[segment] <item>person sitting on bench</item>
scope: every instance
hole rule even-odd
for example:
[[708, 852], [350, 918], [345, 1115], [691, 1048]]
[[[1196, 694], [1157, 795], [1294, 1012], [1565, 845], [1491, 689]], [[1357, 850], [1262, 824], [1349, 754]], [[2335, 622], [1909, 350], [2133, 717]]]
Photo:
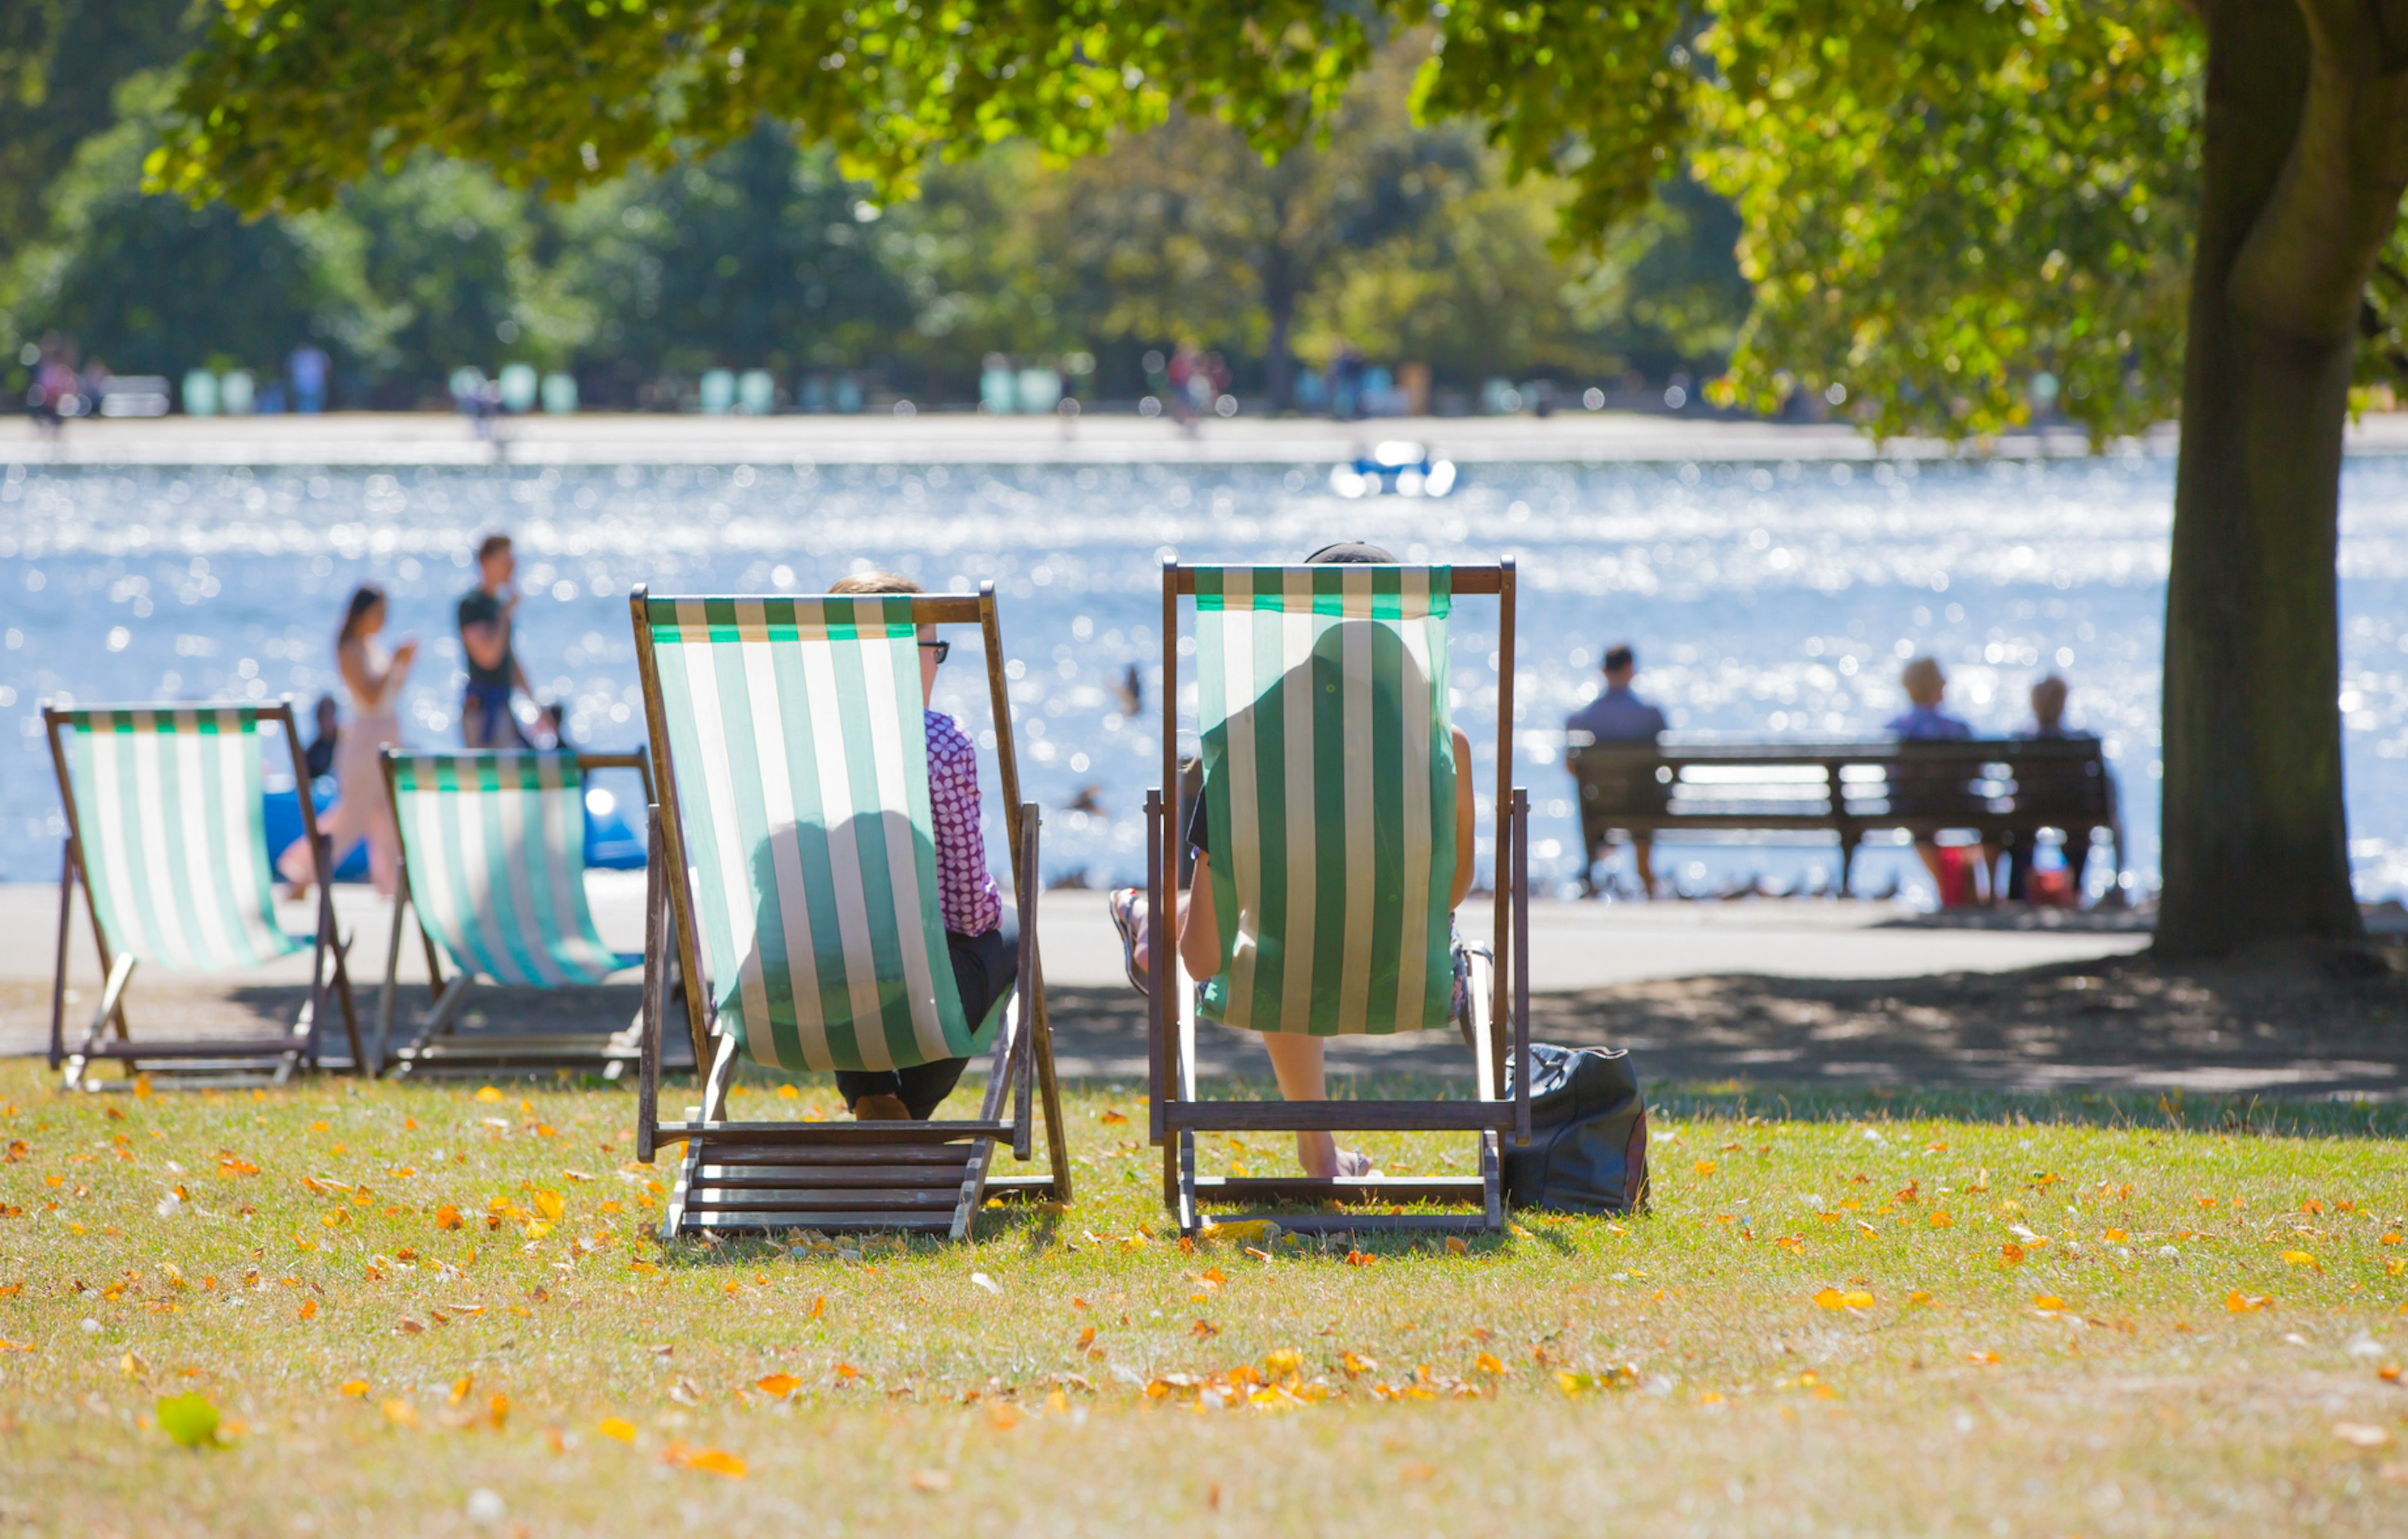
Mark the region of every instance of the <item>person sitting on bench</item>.
[[[1910, 703], [1909, 709], [1885, 724], [1885, 729], [1905, 741], [1961, 741], [1972, 739], [1971, 726], [1943, 707], [1946, 679], [1937, 660], [1926, 654], [1909, 661], [1899, 678]], [[1914, 813], [1917, 804], [1938, 799], [1944, 787], [1934, 783], [1930, 767], [1893, 766], [1889, 772], [1889, 802], [1892, 813]], [[1933, 879], [1944, 905], [1949, 901], [1948, 894], [1961, 878], [1950, 875], [1948, 866], [1963, 856], [1945, 855], [1935, 841], [1928, 837], [1916, 840], [1915, 848]], [[1978, 841], [1974, 848], [1977, 868], [1986, 873], [1992, 865], [1988, 844]], [[1955, 771], [1939, 770], [1942, 778]]]
[[[1608, 648], [1603, 660], [1604, 690], [1567, 719], [1567, 733], [1586, 733], [1591, 742], [1656, 742], [1668, 726], [1662, 711], [1636, 695], [1632, 687], [1636, 670], [1634, 649], [1624, 641]], [[1670, 800], [1670, 790], [1649, 770], [1617, 777], [1617, 784], [1601, 792], [1612, 806], [1630, 808], [1652, 807], [1660, 810]], [[1652, 859], [1653, 837], [1648, 829], [1623, 830], [1628, 837], [1641, 895], [1652, 899], [1656, 891]], [[1601, 836], [1597, 845], [1584, 849], [1580, 882], [1584, 897], [1599, 890], [1592, 875], [1605, 841]]]

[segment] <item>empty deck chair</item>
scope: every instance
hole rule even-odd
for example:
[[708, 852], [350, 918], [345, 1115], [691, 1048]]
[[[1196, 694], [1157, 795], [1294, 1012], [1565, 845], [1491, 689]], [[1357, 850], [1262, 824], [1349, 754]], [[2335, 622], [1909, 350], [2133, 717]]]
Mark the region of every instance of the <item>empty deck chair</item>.
[[[663, 1236], [732, 1230], [919, 1229], [964, 1239], [990, 1192], [1069, 1198], [1071, 1188], [1036, 947], [1038, 813], [1020, 795], [994, 596], [655, 598], [638, 587], [630, 599], [656, 781], [637, 1156], [682, 1140], [685, 1156], [665, 1215]], [[975, 623], [982, 631], [1019, 917], [1018, 984], [984, 1022], [963, 1020], [939, 912], [916, 627]], [[739, 1058], [787, 1071], [885, 1070], [982, 1052], [991, 1071], [976, 1118], [922, 1122], [730, 1121], [726, 1096]], [[673, 1124], [656, 1120], [659, 1058], [671, 957], [686, 977], [685, 1020], [705, 1073], [701, 1101]], [[1034, 1087], [1043, 1104], [1051, 1177], [995, 1178], [988, 1169], [998, 1139], [1029, 1158]]]
[[[296, 784], [306, 788], [308, 776], [290, 703], [221, 706], [150, 705], [65, 709], [45, 704], [43, 717], [66, 817], [49, 1060], [70, 1088], [99, 1089], [146, 1075], [162, 1086], [284, 1081], [320, 1057], [316, 1031], [330, 985], [340, 1012], [354, 1072], [365, 1066], [345, 958], [348, 941], [338, 934], [328, 881], [331, 858], [306, 790], [299, 799], [304, 830], [318, 862], [316, 934], [290, 936], [278, 924], [265, 838], [263, 723], [280, 726]], [[270, 1036], [131, 1039], [125, 1007], [127, 989], [138, 962], [178, 971], [218, 974], [252, 969], [305, 950], [313, 951], [310, 997], [287, 1031]], [[106, 981], [88, 1029], [71, 1050], [64, 1039], [70, 920], [80, 885]], [[107, 1083], [88, 1072], [97, 1061], [120, 1062], [128, 1079]]]
[[[394, 1014], [405, 906], [416, 912], [427, 967], [431, 1003], [416, 1023], [412, 1039], [393, 1054], [397, 1075], [447, 1071], [576, 1069], [616, 1079], [638, 1058], [639, 1015], [617, 1030], [520, 1033], [455, 1029], [474, 979], [541, 990], [600, 984], [615, 972], [642, 966], [642, 954], [611, 951], [598, 937], [585, 892], [585, 776], [597, 769], [633, 769], [642, 774], [648, 804], [652, 783], [644, 755], [524, 751], [417, 753], [389, 749], [380, 756], [396, 817], [403, 860], [375, 1042], [375, 1058], [382, 1065]], [[441, 958], [448, 955], [453, 971], [447, 981]]]
[[[1526, 795], [1517, 787], [1497, 798], [1495, 934], [1487, 953], [1453, 944], [1447, 875], [1455, 866], [1455, 791], [1447, 676], [1447, 616], [1457, 594], [1496, 594], [1500, 607], [1498, 785], [1510, 786], [1514, 568], [1343, 565], [1255, 568], [1180, 567], [1164, 571], [1165, 703], [1178, 700], [1179, 599], [1192, 594], [1204, 802], [1213, 857], [1209, 867], [1224, 965], [1198, 991], [1182, 985], [1168, 873], [1179, 870], [1185, 828], [1168, 817], [1160, 790], [1149, 796], [1149, 956], [1168, 985], [1150, 989], [1151, 1137], [1165, 1149], [1165, 1199], [1186, 1233], [1220, 1218], [1272, 1216], [1294, 1229], [1500, 1227], [1499, 1134], [1528, 1137], [1527, 1076], [1514, 1075], [1512, 1100], [1499, 1099], [1507, 1065], [1493, 1024], [1511, 1009], [1514, 1062], [1527, 1048]], [[1458, 1025], [1471, 1044], [1476, 1095], [1469, 1100], [1246, 1101], [1201, 1099], [1196, 1087], [1196, 1015], [1237, 1028], [1328, 1036], [1383, 1034]], [[1197, 1172], [1197, 1132], [1340, 1130], [1465, 1130], [1477, 1134], [1477, 1175], [1440, 1177], [1210, 1177]], [[1378, 1212], [1204, 1211], [1230, 1203], [1376, 1203]], [[1176, 724], [1165, 722], [1164, 784], [1177, 784]], [[1475, 1213], [1389, 1212], [1396, 1205], [1465, 1203]]]

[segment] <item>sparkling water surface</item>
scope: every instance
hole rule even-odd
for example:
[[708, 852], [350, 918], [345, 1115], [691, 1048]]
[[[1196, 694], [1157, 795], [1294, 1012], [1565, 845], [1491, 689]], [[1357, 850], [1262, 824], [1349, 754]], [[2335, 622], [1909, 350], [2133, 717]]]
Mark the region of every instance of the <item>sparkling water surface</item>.
[[[1257, 467], [761, 466], [362, 469], [0, 467], [0, 880], [53, 878], [64, 825], [37, 712], [46, 696], [88, 703], [294, 696], [298, 712], [337, 686], [331, 634], [351, 584], [373, 579], [393, 596], [387, 639], [423, 641], [402, 714], [413, 746], [456, 745], [463, 658], [452, 616], [482, 534], [507, 528], [520, 550], [519, 654], [538, 691], [566, 704], [572, 739], [589, 748], [633, 748], [643, 736], [625, 593], [639, 581], [658, 592], [817, 592], [852, 569], [891, 567], [937, 590], [996, 583], [1027, 795], [1044, 804], [1047, 879], [1142, 880], [1144, 788], [1159, 780], [1160, 560], [1287, 561], [1337, 539], [1375, 539], [1410, 560], [1482, 562], [1512, 553], [1522, 571], [1514, 732], [1519, 777], [1534, 797], [1533, 870], [1549, 887], [1570, 879], [1579, 847], [1560, 724], [1595, 688], [1602, 648], [1627, 639], [1641, 654], [1640, 687], [1688, 739], [1868, 737], [1902, 705], [1896, 673], [1906, 656], [1929, 651], [1949, 669], [1949, 702], [1985, 735], [2020, 726], [2029, 683], [2054, 669], [2072, 683], [2071, 723], [2100, 734], [2123, 790], [2131, 873], [2144, 891], [2157, 878], [2159, 660], [2172, 464], [2134, 455], [2073, 463], [1474, 465], [1446, 500], [1335, 498], [1319, 469]], [[2346, 466], [2341, 556], [2345, 741], [2353, 867], [2363, 897], [2408, 889], [2408, 459], [2367, 457]], [[1828, 842], [1733, 846], [1666, 842], [1657, 864], [1698, 892], [1760, 876], [1781, 889], [1835, 870]], [[1479, 744], [1496, 730], [1495, 601], [1464, 598], [1453, 629], [1456, 720]], [[975, 632], [960, 630], [937, 698], [976, 732], [989, 726]], [[1925, 886], [1911, 854], [1884, 847], [1857, 862], [1858, 890]], [[1476, 750], [1484, 817], [1495, 767]], [[989, 841], [1001, 851], [990, 755]], [[1124, 708], [1132, 665], [1144, 709]]]

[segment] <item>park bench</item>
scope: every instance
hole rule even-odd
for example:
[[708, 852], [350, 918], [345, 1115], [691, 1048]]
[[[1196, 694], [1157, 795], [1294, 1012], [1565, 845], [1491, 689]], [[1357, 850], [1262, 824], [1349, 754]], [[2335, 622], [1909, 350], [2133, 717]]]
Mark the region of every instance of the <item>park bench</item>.
[[1825, 831], [1838, 838], [1841, 866], [1840, 894], [1845, 895], [1856, 849], [1869, 832], [1897, 830], [1922, 839], [1944, 830], [1976, 830], [1986, 840], [2052, 828], [2078, 841], [2103, 827], [2113, 842], [2114, 890], [2120, 890], [2124, 847], [2114, 784], [2096, 738], [1828, 743], [1728, 743], [1669, 746], [1649, 742], [1595, 742], [1584, 732], [1568, 733], [1568, 765], [1577, 784], [1584, 849], [1594, 853], [1609, 828], [1659, 835], [1670, 831], [1727, 833]]

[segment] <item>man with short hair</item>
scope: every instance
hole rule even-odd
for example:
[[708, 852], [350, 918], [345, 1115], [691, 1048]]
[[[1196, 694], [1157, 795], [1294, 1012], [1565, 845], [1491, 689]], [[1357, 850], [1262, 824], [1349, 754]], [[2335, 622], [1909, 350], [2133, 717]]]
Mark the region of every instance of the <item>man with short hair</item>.
[[478, 549], [480, 584], [460, 599], [456, 616], [468, 670], [461, 722], [463, 741], [471, 749], [523, 748], [529, 745], [512, 711], [513, 690], [534, 695], [513, 651], [513, 615], [520, 597], [512, 586], [516, 564], [509, 536], [498, 533], [486, 537]]
[[[2063, 722], [2071, 688], [2062, 677], [2052, 672], [2035, 683], [2028, 693], [2033, 721], [2014, 734], [2020, 739], [2057, 740], [2094, 737], [2092, 733], [2067, 728]], [[2003, 893], [2010, 901], [2027, 901], [2029, 896], [2029, 876], [2039, 841], [2029, 832], [2010, 832], [2000, 841], [2007, 871]], [[2063, 856], [2074, 901], [2079, 906], [2091, 849], [2089, 829], [2064, 829]], [[2028, 772], [2038, 793], [2047, 773], [2035, 767]]]
[[[1577, 748], [1582, 734], [1594, 743], [1657, 741], [1667, 724], [1661, 710], [1634, 694], [1635, 654], [1629, 643], [1616, 643], [1607, 650], [1603, 660], [1604, 690], [1568, 719], [1567, 727]], [[1627, 813], [1661, 809], [1669, 799], [1669, 789], [1652, 773], [1635, 770], [1629, 774], [1594, 781], [1582, 788], [1584, 850], [1581, 879], [1584, 893], [1597, 891], [1591, 871], [1612, 827], [1591, 827], [1591, 800], [1597, 801], [1596, 815], [1608, 816], [1616, 809]], [[1627, 831], [1643, 895], [1655, 896], [1651, 831], [1630, 828]]]

